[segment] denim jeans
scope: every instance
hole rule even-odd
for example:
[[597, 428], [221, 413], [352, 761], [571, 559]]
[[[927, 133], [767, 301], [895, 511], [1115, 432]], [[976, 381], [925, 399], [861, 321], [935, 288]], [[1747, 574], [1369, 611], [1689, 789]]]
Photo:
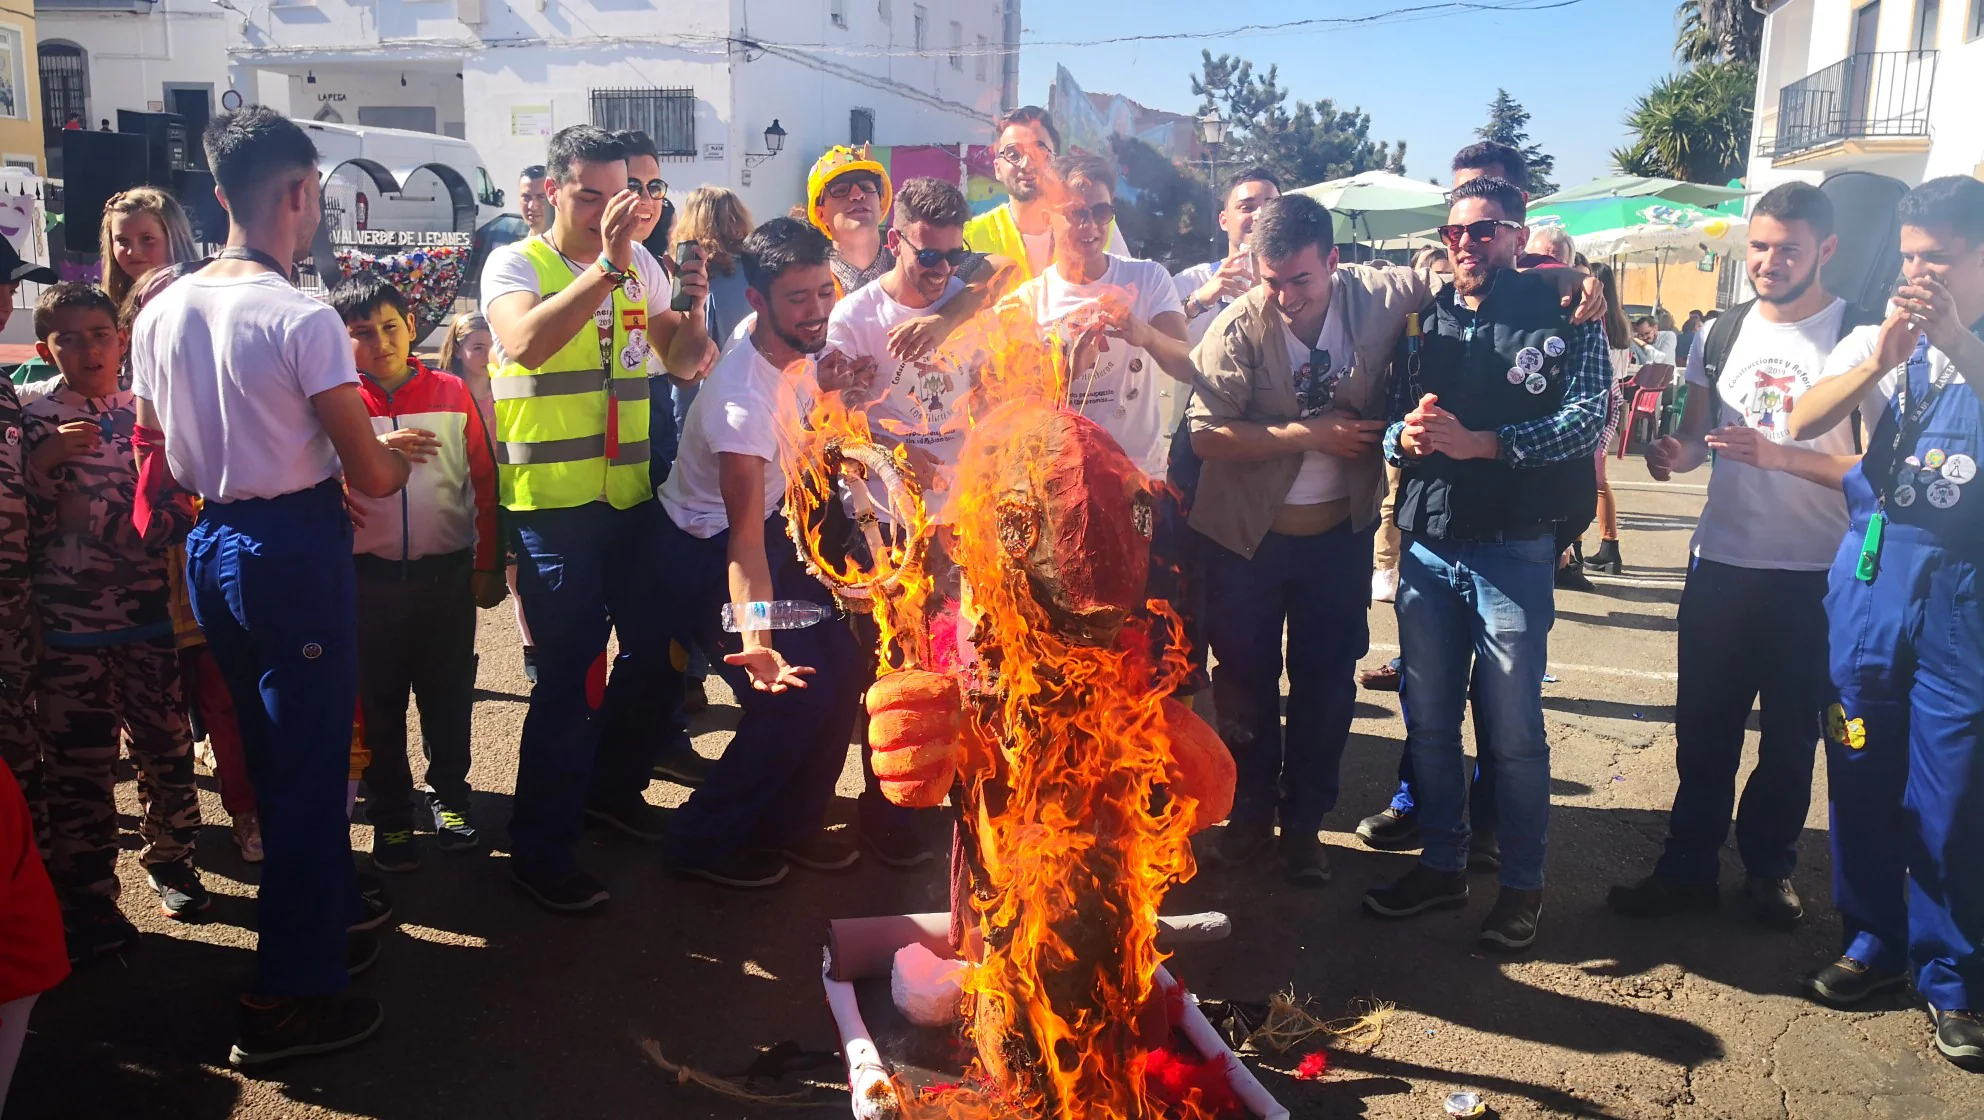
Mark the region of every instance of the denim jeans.
[[1540, 696], [1550, 629], [1554, 622], [1554, 575], [1557, 552], [1552, 537], [1507, 541], [1443, 541], [1407, 534], [1400, 566], [1398, 613], [1404, 680], [1412, 700], [1406, 710], [1407, 742], [1416, 776], [1424, 864], [1448, 874], [1463, 871], [1467, 843], [1467, 770], [1460, 729], [1473, 674], [1476, 702], [1494, 748], [1481, 765], [1494, 767], [1504, 887], [1531, 890], [1543, 887], [1551, 772]]
[[[1470, 684], [1470, 697], [1476, 748], [1476, 765], [1472, 768], [1468, 812], [1471, 831], [1490, 835], [1496, 831], [1498, 822], [1495, 797], [1495, 771], [1492, 765], [1483, 765], [1493, 752], [1492, 735], [1482, 714], [1482, 706], [1477, 702], [1478, 684]], [[1417, 810], [1414, 792], [1415, 778], [1411, 750], [1403, 748], [1398, 769], [1399, 786], [1391, 802], [1391, 808], [1398, 812], [1410, 814]], [[1409, 702], [1405, 685], [1401, 679], [1399, 692], [1401, 712], [1409, 720]], [[1481, 670], [1478, 663], [1473, 673], [1477, 678]]]
[[[1747, 872], [1761, 878], [1789, 878], [1796, 864], [1796, 844], [1806, 819], [1824, 708], [1831, 698], [1827, 653], [1826, 572], [1749, 569], [1695, 559], [1680, 602], [1676, 726], [1678, 783], [1660, 875], [1711, 884], [1719, 875], [1719, 851], [1728, 836], [1733, 809], [1738, 849]], [[1761, 698], [1759, 762], [1744, 786], [1739, 811], [1734, 792], [1749, 712]]]

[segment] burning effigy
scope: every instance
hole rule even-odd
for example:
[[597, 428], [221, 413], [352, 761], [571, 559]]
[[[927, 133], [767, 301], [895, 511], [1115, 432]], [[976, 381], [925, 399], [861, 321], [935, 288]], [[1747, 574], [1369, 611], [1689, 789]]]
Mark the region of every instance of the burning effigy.
[[[1145, 598], [1154, 512], [1152, 486], [1101, 426], [1066, 406], [1074, 347], [1041, 343], [1031, 325], [990, 313], [933, 359], [950, 363], [974, 386], [959, 419], [968, 428], [943, 527], [931, 525], [905, 459], [872, 433], [861, 410], [826, 392], [786, 443], [789, 523], [802, 557], [849, 608], [871, 616], [880, 675], [867, 696], [874, 769], [890, 801], [921, 808], [949, 801], [956, 816], [947, 950], [963, 961], [952, 976], [968, 1068], [956, 1082], [918, 1089], [876, 1072], [854, 1078], [859, 1116], [1065, 1120], [1213, 1120], [1274, 1114], [1272, 1103], [1208, 1028], [1193, 1041], [1186, 995], [1161, 968], [1159, 907], [1169, 889], [1196, 873], [1190, 834], [1225, 818], [1234, 794], [1234, 764], [1212, 728], [1169, 694], [1188, 668], [1183, 649], [1154, 647], [1151, 620], [1169, 609]], [[854, 549], [834, 540], [834, 503], [843, 503], [857, 529]], [[954, 562], [954, 581], [934, 569]]]

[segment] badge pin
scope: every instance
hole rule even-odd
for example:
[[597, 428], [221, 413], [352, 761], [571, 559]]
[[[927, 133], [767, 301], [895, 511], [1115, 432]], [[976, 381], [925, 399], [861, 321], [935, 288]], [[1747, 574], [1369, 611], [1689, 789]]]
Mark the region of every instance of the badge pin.
[[1920, 469], [1923, 465], [1921, 460], [1918, 456], [1912, 455], [1908, 455], [1903, 461], [1905, 465], [1912, 469]]
[[1976, 462], [1971, 456], [1960, 453], [1948, 456], [1941, 469], [1942, 478], [1959, 485], [1964, 485], [1975, 477], [1977, 472]]
[[644, 288], [637, 276], [629, 275], [622, 289], [626, 299], [631, 302], [640, 302], [644, 297]]
[[320, 658], [323, 653], [323, 648], [319, 643], [311, 642], [306, 644], [301, 648], [301, 653], [304, 658], [310, 660], [314, 660]]
[[1540, 373], [1531, 373], [1524, 382], [1524, 387], [1530, 394], [1535, 395], [1543, 393], [1548, 386], [1548, 380]]
[[1129, 371], [1132, 373], [1140, 373], [1143, 367], [1143, 360], [1140, 358], [1132, 358], [1129, 363]]
[[620, 352], [620, 362], [624, 369], [631, 371], [639, 367], [645, 359], [645, 355], [633, 346], [629, 345]]
[[1543, 342], [1543, 352], [1551, 357], [1559, 357], [1565, 353], [1566, 345], [1563, 339], [1557, 336], [1550, 336]]
[[1534, 347], [1524, 347], [1517, 354], [1516, 365], [1526, 374], [1533, 374], [1541, 371], [1544, 363], [1544, 357], [1541, 351]]
[[1899, 508], [1906, 508], [1912, 506], [1916, 500], [1917, 494], [1915, 487], [1911, 484], [1904, 483], [1897, 486], [1893, 492], [1892, 499], [1895, 506]]
[[1938, 509], [1948, 509], [1956, 505], [1961, 499], [1962, 489], [1957, 484], [1946, 479], [1938, 479], [1927, 487], [1926, 498], [1930, 505]]
[[4, 439], [7, 444], [11, 446], [19, 444], [21, 439], [21, 431], [19, 427], [11, 425], [5, 428], [4, 435]]
[[1523, 384], [1528, 374], [1519, 367], [1513, 367], [1508, 371], [1507, 378], [1508, 382], [1512, 385], [1519, 385]]
[[1924, 466], [1931, 469], [1940, 468], [1946, 460], [1946, 453], [1941, 449], [1933, 449], [1928, 452], [1923, 461]]
[[1135, 400], [1139, 395], [1140, 389], [1136, 387], [1131, 387], [1125, 392], [1125, 400]]
[[1925, 467], [1917, 473], [1916, 478], [1919, 483], [1925, 486], [1937, 480], [1940, 476], [1937, 470]]

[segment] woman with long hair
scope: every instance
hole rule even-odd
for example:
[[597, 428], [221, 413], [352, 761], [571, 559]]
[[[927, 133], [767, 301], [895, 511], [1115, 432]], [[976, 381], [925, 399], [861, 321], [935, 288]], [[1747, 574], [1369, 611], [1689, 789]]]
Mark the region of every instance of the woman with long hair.
[[173, 197], [158, 188], [146, 186], [126, 190], [112, 197], [105, 205], [100, 228], [100, 247], [103, 265], [103, 288], [121, 308], [135, 283], [152, 270], [193, 260], [199, 254], [187, 215]]
[[1612, 443], [1620, 428], [1624, 406], [1620, 384], [1628, 376], [1631, 354], [1632, 332], [1622, 304], [1616, 276], [1611, 266], [1601, 263], [1593, 266], [1593, 273], [1601, 283], [1607, 303], [1604, 325], [1613, 371], [1605, 428], [1596, 452], [1597, 518], [1601, 534], [1600, 546], [1584, 565], [1592, 570], [1617, 575], [1623, 570], [1620, 556], [1617, 504], [1608, 482], [1606, 466]]
[[443, 370], [463, 380], [482, 415], [486, 431], [494, 432], [493, 401], [489, 370], [493, 336], [486, 318], [478, 312], [464, 312], [452, 322], [439, 348], [438, 361]]

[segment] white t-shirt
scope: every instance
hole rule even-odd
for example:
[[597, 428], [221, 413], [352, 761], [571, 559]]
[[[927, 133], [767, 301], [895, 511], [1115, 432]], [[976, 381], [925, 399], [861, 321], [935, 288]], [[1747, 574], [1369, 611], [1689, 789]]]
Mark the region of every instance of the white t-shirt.
[[[1191, 266], [1177, 273], [1173, 278], [1181, 305], [1192, 297], [1195, 292], [1209, 283], [1222, 263], [1220, 259]], [[1195, 348], [1207, 333], [1212, 323], [1223, 309], [1231, 303], [1231, 299], [1222, 299], [1203, 313], [1188, 320], [1188, 342]]]
[[[484, 266], [480, 288], [483, 314], [487, 315], [490, 306], [498, 297], [519, 291], [540, 295], [540, 283], [536, 268], [524, 253], [525, 241], [499, 247], [491, 252]], [[667, 309], [671, 284], [661, 265], [643, 245], [634, 244], [631, 264], [642, 290], [638, 295], [631, 291], [624, 293], [631, 299], [645, 298], [650, 315]], [[612, 326], [612, 302], [610, 294], [595, 313], [595, 321], [610, 330]], [[664, 376], [666, 372], [660, 350], [651, 350], [648, 358], [649, 376]], [[492, 364], [501, 364], [507, 360], [503, 355], [501, 343], [492, 337]], [[592, 265], [588, 264], [573, 268], [575, 277]], [[531, 240], [543, 240], [535, 235]]]
[[[1311, 418], [1327, 411], [1337, 383], [1352, 370], [1354, 355], [1343, 327], [1343, 316], [1328, 314], [1321, 328], [1316, 349], [1329, 354], [1329, 369], [1321, 371], [1311, 369], [1313, 356], [1309, 347], [1284, 323], [1283, 335], [1298, 388], [1303, 418]], [[1350, 493], [1342, 459], [1317, 451], [1304, 452], [1301, 466], [1284, 502], [1290, 505], [1314, 505], [1346, 498]], [[1332, 276], [1333, 297], [1342, 281]], [[1306, 380], [1310, 387], [1305, 397], [1300, 391]], [[1332, 298], [1332, 311], [1340, 305]], [[1318, 371], [1321, 376], [1320, 384], [1315, 381]]]
[[[1029, 274], [1038, 276], [1053, 260], [1052, 234], [1048, 230], [1038, 234], [1020, 234], [1027, 258], [1024, 263]], [[1129, 258], [1129, 252], [1118, 225], [1112, 221], [1106, 251], [1112, 255], [1125, 258]]]
[[131, 358], [134, 393], [154, 405], [167, 436], [167, 460], [177, 482], [207, 500], [220, 502], [274, 497], [308, 489], [341, 473], [341, 463], [314, 410], [311, 397], [357, 380], [350, 338], [337, 312], [270, 272], [241, 277], [214, 277], [198, 273], [179, 279], [150, 302], [134, 325]]
[[748, 338], [728, 350], [703, 382], [686, 416], [675, 465], [657, 495], [675, 524], [694, 536], [707, 540], [728, 528], [728, 518], [720, 488], [718, 453], [748, 454], [766, 461], [764, 511], [767, 517], [780, 508], [786, 484], [780, 453], [783, 433], [795, 430], [812, 395], [815, 375], [811, 358], [789, 373], [772, 365]]
[[[1161, 379], [1167, 378], [1146, 350], [1126, 346], [1120, 339], [1105, 339], [1108, 349], [1098, 354], [1093, 369], [1072, 375], [1070, 406], [1102, 425], [1144, 473], [1162, 478], [1166, 464], [1163, 413], [1158, 391]], [[1158, 262], [1126, 259], [1111, 254], [1105, 273], [1094, 283], [1076, 285], [1064, 279], [1056, 265], [1018, 287], [1011, 297], [1034, 310], [1035, 320], [1050, 332], [1067, 316], [1113, 293], [1129, 302], [1132, 315], [1148, 323], [1164, 312], [1182, 313], [1182, 307], [1170, 274]]]
[[[918, 362], [903, 362], [889, 355], [888, 332], [902, 322], [936, 312], [965, 287], [953, 276], [944, 294], [928, 308], [910, 308], [888, 296], [879, 280], [845, 296], [834, 308], [828, 325], [827, 350], [874, 359], [876, 367], [866, 410], [872, 434], [885, 441], [905, 443], [928, 451], [945, 465], [947, 482], [954, 473], [966, 437], [959, 409], [971, 386], [971, 376], [943, 349]], [[925, 507], [932, 519], [942, 524], [949, 490], [934, 489], [924, 492]], [[890, 506], [884, 484], [871, 478], [869, 488], [877, 513], [889, 521]]]
[[[1715, 461], [1708, 488], [1708, 498], [1692, 541], [1692, 552], [1703, 559], [1744, 568], [1822, 572], [1830, 567], [1848, 524], [1843, 493], [1781, 472], [1768, 472], [1722, 457]], [[1850, 424], [1843, 423], [1812, 441], [1792, 441], [1784, 431], [1798, 398], [1824, 377], [1847, 304], [1837, 299], [1821, 312], [1795, 323], [1772, 323], [1754, 310], [1745, 317], [1714, 389], [1721, 401], [1720, 426], [1739, 425], [1755, 428], [1776, 442], [1831, 455], [1855, 454]], [[1701, 345], [1689, 357], [1685, 377], [1690, 386], [1709, 388]]]
[[[1871, 357], [1877, 351], [1880, 326], [1876, 324], [1858, 327], [1839, 343], [1825, 363], [1822, 379], [1842, 375]], [[1883, 374], [1870, 389], [1868, 397], [1861, 405], [1862, 420], [1870, 433], [1886, 405], [1895, 395], [1906, 373], [1906, 363]], [[1927, 375], [1931, 383], [1943, 376], [1950, 363], [1946, 355], [1932, 345], [1928, 352], [1929, 369]], [[1949, 385], [1966, 384], [1965, 374], [1959, 371], [1950, 376]], [[1911, 408], [1917, 402], [1910, 400]]]

